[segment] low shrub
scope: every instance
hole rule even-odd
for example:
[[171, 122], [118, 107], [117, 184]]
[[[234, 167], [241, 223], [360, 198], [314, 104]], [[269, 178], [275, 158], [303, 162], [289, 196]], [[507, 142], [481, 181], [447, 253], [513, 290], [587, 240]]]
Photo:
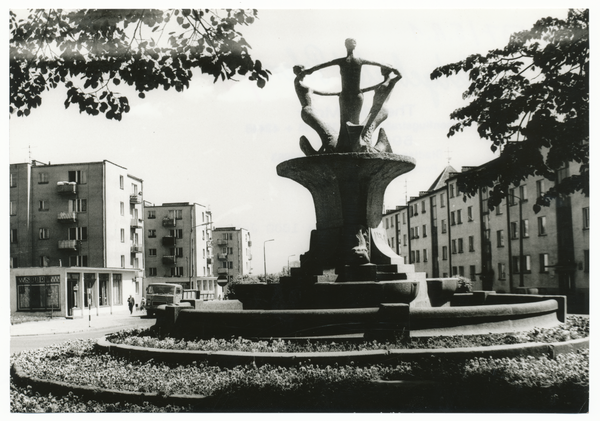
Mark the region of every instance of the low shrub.
[[[23, 352], [11, 357], [11, 362], [18, 365], [26, 376], [84, 386], [148, 393], [155, 392], [167, 397], [176, 394], [194, 394], [211, 396], [211, 410], [226, 411], [381, 411], [454, 412], [461, 411], [577, 412], [586, 410], [589, 384], [589, 352], [585, 350], [551, 359], [546, 357], [506, 358], [501, 359], [483, 358], [460, 361], [435, 358], [419, 363], [403, 363], [390, 366], [378, 365], [359, 367], [352, 364], [341, 366], [320, 366], [309, 364], [299, 364], [293, 367], [281, 367], [248, 365], [226, 368], [197, 363], [186, 365], [129, 361], [101, 353], [93, 340], [81, 340]], [[14, 383], [11, 387], [11, 412], [57, 411], [62, 412], [111, 412], [194, 411], [192, 407], [172, 407], [114, 404], [82, 400], [73, 395], [58, 397], [48, 394], [38, 394], [29, 388]], [[400, 380], [433, 381], [427, 394], [421, 387], [403, 389], [401, 393], [373, 381]]]

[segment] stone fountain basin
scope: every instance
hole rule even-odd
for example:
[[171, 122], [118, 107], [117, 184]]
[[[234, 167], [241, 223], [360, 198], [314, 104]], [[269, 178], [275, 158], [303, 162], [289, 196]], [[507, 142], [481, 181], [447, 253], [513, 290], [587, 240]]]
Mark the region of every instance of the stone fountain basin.
[[242, 303], [235, 301], [199, 302], [195, 309], [167, 306], [165, 310], [157, 312], [157, 326], [176, 335], [186, 335], [205, 338], [219, 337], [224, 338], [234, 337], [261, 338], [294, 337], [331, 339], [336, 340], [366, 338], [372, 333], [389, 333], [416, 336], [433, 336], [505, 333], [529, 330], [535, 327], [544, 328], [555, 327], [566, 320], [566, 297], [547, 295], [496, 294], [486, 291], [463, 294], [455, 294], [449, 306], [437, 307], [411, 307], [404, 303], [385, 303], [375, 307], [360, 308], [267, 310], [223, 309], [222, 304]]

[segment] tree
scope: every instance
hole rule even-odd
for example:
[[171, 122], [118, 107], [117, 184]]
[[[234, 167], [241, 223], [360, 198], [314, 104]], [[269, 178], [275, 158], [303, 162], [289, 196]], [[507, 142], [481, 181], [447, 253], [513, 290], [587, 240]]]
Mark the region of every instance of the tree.
[[263, 88], [271, 72], [263, 68], [261, 61], [252, 59], [249, 45], [238, 30], [239, 26], [252, 24], [257, 17], [257, 10], [127, 10], [92, 9], [87, 10], [29, 10], [25, 18], [18, 18], [16, 13], [10, 11], [10, 113], [19, 116], [28, 116], [32, 109], [42, 105], [42, 92], [64, 85], [67, 89], [65, 108], [77, 103], [80, 111], [93, 115], [103, 114], [109, 119], [121, 120], [123, 114], [129, 111], [129, 101], [125, 95], [116, 91], [121, 83], [132, 86], [143, 99], [145, 93], [160, 88], [181, 91], [188, 87], [195, 68], [212, 76], [215, 80], [235, 80], [236, 75], [245, 76]]
[[[535, 202], [534, 209], [537, 213], [544, 206], [548, 206], [554, 198], [579, 192], [589, 195], [589, 11], [570, 10], [566, 20], [549, 17], [538, 20], [531, 29], [513, 34], [505, 48], [488, 51], [487, 55], [474, 54], [459, 62], [436, 68], [431, 74], [431, 79], [454, 75], [462, 71], [468, 74], [470, 84], [463, 97], [471, 100], [469, 104], [454, 111], [450, 117], [458, 122], [449, 129], [448, 138], [475, 123], [480, 137], [492, 141], [491, 150], [501, 150], [500, 157], [475, 171], [458, 174], [459, 187], [468, 197], [476, 194], [479, 188], [488, 187], [490, 208], [497, 206], [509, 193], [509, 188], [533, 175], [542, 176], [554, 182], [554, 186]], [[570, 175], [560, 171], [567, 165], [573, 162], [579, 164], [579, 171]]]

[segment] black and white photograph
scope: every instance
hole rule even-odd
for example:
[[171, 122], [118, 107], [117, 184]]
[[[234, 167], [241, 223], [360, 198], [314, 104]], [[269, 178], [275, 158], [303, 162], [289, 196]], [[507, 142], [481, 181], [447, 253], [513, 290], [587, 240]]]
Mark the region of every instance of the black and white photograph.
[[5, 130], [9, 251], [9, 397], [6, 408], [11, 415], [35, 413], [274, 414], [590, 414], [590, 302], [590, 33], [590, 7], [560, 2], [454, 3], [310, 2], [292, 4], [257, 1], [209, 2], [194, 10], [163, 2], [81, 2], [59, 10], [44, 4], [9, 4], [7, 71], [9, 107]]

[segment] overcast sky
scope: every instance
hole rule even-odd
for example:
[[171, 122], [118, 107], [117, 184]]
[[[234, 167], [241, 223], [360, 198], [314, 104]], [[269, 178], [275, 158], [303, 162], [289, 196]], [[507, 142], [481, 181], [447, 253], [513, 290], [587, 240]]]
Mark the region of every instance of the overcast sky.
[[[448, 139], [446, 135], [452, 123], [448, 115], [464, 103], [461, 97], [468, 84], [465, 75], [431, 81], [429, 75], [436, 67], [464, 59], [467, 55], [505, 46], [513, 32], [530, 28], [537, 19], [545, 16], [566, 17], [567, 9], [533, 9], [325, 10], [321, 9], [279, 10], [259, 8], [259, 18], [253, 25], [241, 29], [252, 48], [253, 59], [260, 59], [273, 75], [263, 90], [246, 80], [213, 84], [212, 78], [198, 74], [186, 92], [150, 92], [143, 101], [128, 90], [131, 110], [120, 122], [80, 114], [76, 108], [64, 109], [64, 92], [60, 90], [44, 94], [42, 106], [26, 118], [10, 117], [10, 163], [26, 162], [29, 158], [54, 164], [108, 160], [127, 168], [129, 173], [144, 180], [144, 199], [156, 204], [168, 202], [194, 202], [210, 206], [216, 226], [234, 226], [249, 229], [253, 239], [253, 274], [262, 274], [264, 240], [275, 239], [266, 244], [268, 272], [276, 272], [308, 250], [310, 231], [316, 227], [313, 203], [308, 190], [291, 180], [277, 176], [275, 166], [286, 160], [303, 156], [298, 145], [299, 137], [305, 134], [317, 149], [320, 144], [316, 133], [301, 121], [299, 103], [293, 88], [293, 66], [300, 63], [308, 67], [345, 55], [344, 40], [351, 36], [357, 40], [356, 55], [395, 66], [403, 74], [389, 101], [389, 119], [383, 123], [394, 153], [414, 157], [416, 169], [391, 183], [384, 199], [388, 209], [405, 203], [405, 196], [414, 196], [428, 187], [449, 162], [454, 168], [481, 164], [493, 158], [489, 142], [478, 138], [474, 129]], [[334, 89], [339, 85], [339, 72], [331, 70], [311, 75], [306, 81], [315, 87]], [[322, 115], [337, 128], [338, 108], [336, 98], [327, 98], [317, 104]], [[372, 67], [365, 75], [365, 85], [379, 73]], [[363, 112], [368, 111], [370, 100], [367, 96]]]

